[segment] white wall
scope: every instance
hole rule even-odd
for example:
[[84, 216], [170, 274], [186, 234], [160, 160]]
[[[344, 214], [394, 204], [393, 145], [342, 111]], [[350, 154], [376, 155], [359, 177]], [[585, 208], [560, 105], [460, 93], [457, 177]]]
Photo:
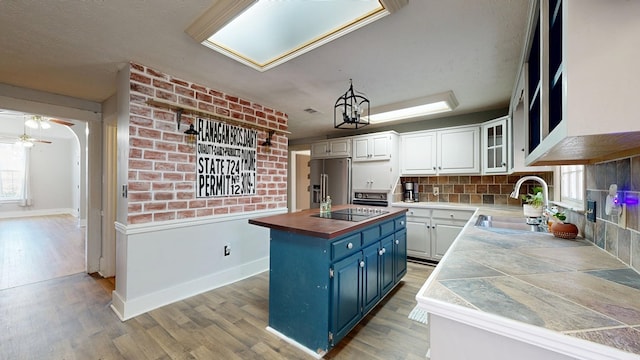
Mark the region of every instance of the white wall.
[[68, 209], [73, 207], [73, 186], [77, 181], [72, 180], [73, 174], [77, 172], [74, 168], [73, 163], [73, 143], [69, 140], [56, 139], [50, 144], [38, 144], [31, 149], [30, 165], [31, 185], [31, 190], [33, 201], [32, 210], [64, 208]]

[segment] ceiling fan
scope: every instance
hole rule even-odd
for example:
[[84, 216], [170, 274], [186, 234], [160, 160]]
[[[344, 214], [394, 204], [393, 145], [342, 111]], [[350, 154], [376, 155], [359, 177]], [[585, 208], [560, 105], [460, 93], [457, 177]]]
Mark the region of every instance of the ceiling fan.
[[37, 139], [27, 134], [26, 129], [27, 131], [27, 121], [25, 121], [23, 134], [17, 137], [13, 136], [0, 136], [0, 143], [13, 143], [21, 145], [25, 147], [32, 147], [36, 143], [40, 143], [51, 144], [51, 141], [45, 140]]
[[42, 116], [38, 115], [32, 115], [31, 118], [25, 121], [25, 125], [33, 129], [47, 129], [51, 127], [51, 123], [56, 123], [62, 125], [69, 126], [73, 126], [74, 123], [67, 121], [58, 119], [50, 118], [46, 118]]
[[12, 143], [19, 144], [25, 147], [32, 147], [36, 143], [40, 143], [49, 144], [53, 143], [51, 141], [38, 139], [32, 137], [25, 132], [21, 135], [17, 137], [0, 136], [0, 143]]
[[44, 116], [28, 114], [9, 110], [0, 110], [0, 116], [10, 118], [17, 119], [22, 118], [25, 120], [25, 124], [30, 128], [35, 129], [48, 129], [51, 127], [51, 123], [54, 123], [70, 127], [71, 126], [75, 125], [73, 122], [54, 118], [49, 118]]

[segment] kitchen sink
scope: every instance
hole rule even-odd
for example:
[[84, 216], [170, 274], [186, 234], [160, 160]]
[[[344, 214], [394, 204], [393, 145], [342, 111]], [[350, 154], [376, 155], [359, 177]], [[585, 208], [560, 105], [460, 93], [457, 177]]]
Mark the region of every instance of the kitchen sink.
[[476, 227], [504, 229], [526, 231], [541, 232], [545, 230], [543, 228], [535, 224], [532, 225], [528, 224], [526, 219], [522, 217], [509, 217], [486, 215], [479, 215], [475, 224]]

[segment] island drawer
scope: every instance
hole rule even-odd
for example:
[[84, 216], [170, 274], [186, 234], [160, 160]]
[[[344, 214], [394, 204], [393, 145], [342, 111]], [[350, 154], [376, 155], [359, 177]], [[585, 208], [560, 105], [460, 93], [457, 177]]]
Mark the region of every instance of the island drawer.
[[363, 245], [367, 245], [380, 239], [381, 235], [380, 230], [380, 226], [375, 226], [370, 228], [363, 231], [362, 232], [362, 241]]
[[394, 232], [394, 220], [390, 221], [380, 224], [380, 234], [381, 236], [385, 236]]
[[406, 228], [406, 217], [403, 216], [403, 217], [395, 219], [394, 221], [395, 223], [395, 231], [398, 231]]
[[347, 237], [343, 239], [335, 241], [331, 245], [332, 260], [338, 259], [351, 253], [361, 248], [361, 234], [359, 233]]

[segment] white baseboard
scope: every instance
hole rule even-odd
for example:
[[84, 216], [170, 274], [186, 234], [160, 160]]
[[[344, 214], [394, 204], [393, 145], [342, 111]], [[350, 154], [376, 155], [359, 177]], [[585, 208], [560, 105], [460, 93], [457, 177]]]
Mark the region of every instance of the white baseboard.
[[7, 218], [32, 217], [41, 216], [46, 216], [66, 214], [71, 215], [77, 218], [77, 213], [74, 209], [68, 208], [59, 208], [55, 209], [28, 209], [16, 211], [5, 211], [7, 212], [0, 211], [0, 218], [4, 219]]
[[208, 291], [230, 284], [255, 275], [268, 270], [269, 268], [269, 256], [261, 259], [232, 268], [191, 281], [186, 283], [182, 283], [166, 289], [137, 298], [124, 300], [116, 291], [113, 291], [112, 302], [111, 307], [121, 320], [124, 321], [152, 310], [199, 294]]

